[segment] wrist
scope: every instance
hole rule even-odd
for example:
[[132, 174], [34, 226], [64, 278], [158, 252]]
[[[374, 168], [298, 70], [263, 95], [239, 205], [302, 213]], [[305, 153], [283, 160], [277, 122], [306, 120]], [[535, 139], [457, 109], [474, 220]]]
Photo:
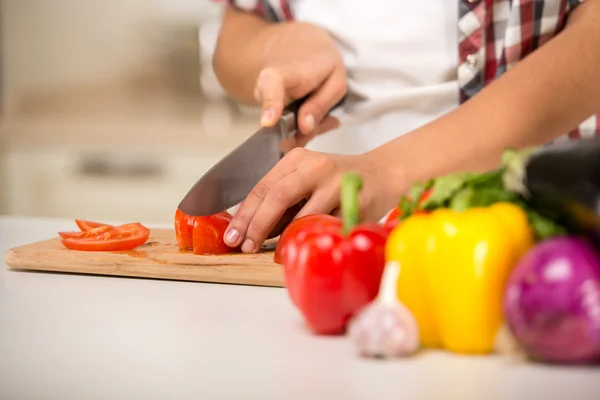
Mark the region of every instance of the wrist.
[[410, 170], [396, 155], [393, 147], [386, 144], [361, 155], [362, 160], [368, 170], [373, 171], [375, 176], [379, 177], [381, 181], [385, 186], [389, 195], [394, 197], [394, 199], [398, 199], [405, 194], [413, 182], [413, 178], [411, 177]]

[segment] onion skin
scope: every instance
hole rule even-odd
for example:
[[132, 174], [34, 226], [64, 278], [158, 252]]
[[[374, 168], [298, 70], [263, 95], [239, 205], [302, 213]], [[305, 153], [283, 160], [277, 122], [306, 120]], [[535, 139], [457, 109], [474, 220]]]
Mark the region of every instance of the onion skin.
[[524, 352], [533, 359], [544, 362], [566, 364], [587, 364], [600, 361], [600, 257], [588, 243], [582, 239], [573, 237], [558, 237], [541, 242], [524, 256], [512, 271], [506, 285], [503, 308], [506, 322], [515, 339]]

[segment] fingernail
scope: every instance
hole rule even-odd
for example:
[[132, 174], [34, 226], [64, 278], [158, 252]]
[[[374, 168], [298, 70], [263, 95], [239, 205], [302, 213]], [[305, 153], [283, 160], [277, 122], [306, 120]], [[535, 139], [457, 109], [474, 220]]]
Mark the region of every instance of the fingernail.
[[308, 114], [304, 119], [309, 131], [308, 133], [312, 133], [314, 131], [315, 127], [315, 121], [314, 117], [310, 114]]
[[243, 244], [241, 250], [245, 253], [250, 253], [254, 251], [256, 246], [254, 242], [250, 239], [246, 239]]
[[261, 120], [261, 125], [266, 126], [271, 125], [274, 114], [274, 109], [272, 108], [268, 108], [262, 113]]
[[226, 233], [225, 238], [226, 245], [227, 244], [232, 245], [236, 245], [235, 244], [239, 238], [240, 234], [239, 233], [236, 229], [231, 229]]

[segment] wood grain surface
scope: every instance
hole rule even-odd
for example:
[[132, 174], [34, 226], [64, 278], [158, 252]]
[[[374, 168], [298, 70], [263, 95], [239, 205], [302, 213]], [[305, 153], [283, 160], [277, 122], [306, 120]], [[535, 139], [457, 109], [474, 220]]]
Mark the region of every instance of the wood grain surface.
[[195, 255], [190, 252], [183, 252], [178, 249], [174, 230], [162, 229], [153, 229], [147, 243], [132, 251], [118, 252], [88, 252], [67, 250], [61, 243], [59, 237], [39, 242], [28, 244], [8, 250], [5, 256], [6, 264], [13, 269], [132, 277], [248, 285], [281, 287], [285, 286], [282, 267], [273, 262], [273, 250], [264, 250], [257, 254]]

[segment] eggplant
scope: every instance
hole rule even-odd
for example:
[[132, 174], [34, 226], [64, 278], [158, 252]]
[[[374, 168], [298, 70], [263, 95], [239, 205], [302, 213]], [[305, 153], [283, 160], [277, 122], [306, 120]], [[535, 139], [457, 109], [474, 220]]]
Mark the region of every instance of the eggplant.
[[519, 194], [539, 212], [565, 225], [568, 230], [586, 237], [600, 250], [600, 138], [592, 138], [562, 143], [555, 143], [532, 149], [506, 151], [503, 157], [503, 182], [505, 189]]

